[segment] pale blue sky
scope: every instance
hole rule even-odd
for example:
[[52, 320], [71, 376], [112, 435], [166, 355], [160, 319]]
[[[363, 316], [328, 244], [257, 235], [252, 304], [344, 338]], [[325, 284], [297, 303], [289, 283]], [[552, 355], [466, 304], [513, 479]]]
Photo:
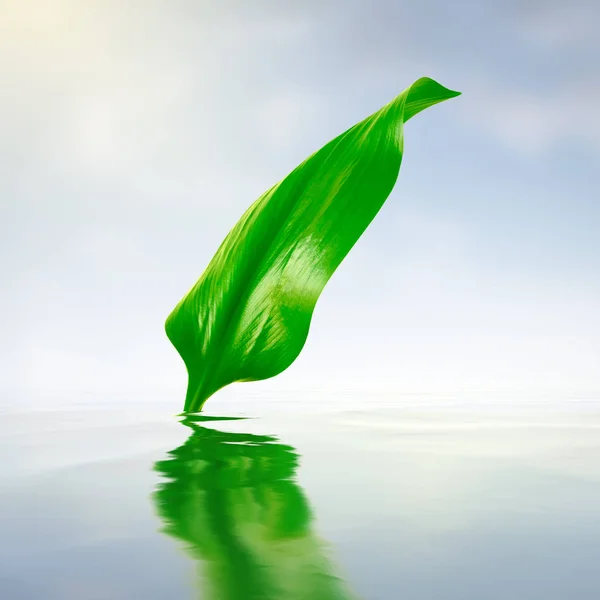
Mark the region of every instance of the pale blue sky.
[[380, 214], [326, 288], [316, 310], [307, 345], [297, 362], [277, 379], [253, 385], [251, 390], [329, 388], [446, 393], [470, 391], [595, 395], [600, 391], [600, 198], [597, 176], [600, 163], [600, 44], [595, 29], [600, 13], [594, 2], [399, 2], [257, 1], [253, 2], [131, 1], [9, 1], [0, 23], [0, 243], [4, 290], [0, 298], [0, 381], [5, 387], [63, 391], [163, 390], [182, 402], [186, 380], [182, 362], [163, 334], [163, 320], [205, 267], [220, 242], [248, 204], [325, 142], [384, 104], [419, 77], [430, 76], [464, 95], [419, 115], [406, 127], [405, 156], [397, 186]]

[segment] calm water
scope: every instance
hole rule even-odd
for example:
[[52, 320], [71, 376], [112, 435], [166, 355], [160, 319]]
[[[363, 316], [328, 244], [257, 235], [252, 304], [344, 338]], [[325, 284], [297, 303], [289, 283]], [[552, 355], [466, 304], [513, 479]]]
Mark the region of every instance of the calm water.
[[235, 420], [200, 420], [183, 422], [172, 416], [180, 403], [152, 401], [137, 407], [125, 400], [84, 398], [77, 402], [53, 402], [51, 410], [31, 410], [15, 402], [0, 415], [0, 599], [5, 600], [152, 600], [157, 599], [290, 600], [370, 599], [375, 600], [598, 600], [600, 588], [600, 403], [526, 404], [499, 402], [483, 411], [484, 404], [389, 398], [323, 398], [247, 398], [245, 402], [212, 400], [206, 415], [252, 417]]

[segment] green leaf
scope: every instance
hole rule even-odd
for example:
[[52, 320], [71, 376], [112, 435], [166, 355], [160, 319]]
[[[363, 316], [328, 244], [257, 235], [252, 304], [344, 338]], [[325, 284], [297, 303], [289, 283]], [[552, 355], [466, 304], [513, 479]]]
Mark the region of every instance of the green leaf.
[[428, 78], [421, 78], [388, 104], [328, 143], [260, 197], [245, 213], [225, 239], [200, 279], [175, 308], [166, 320], [166, 333], [186, 363], [189, 379], [184, 411], [199, 411], [207, 399], [219, 389], [235, 381], [252, 381], [270, 378], [284, 371], [298, 356], [306, 340], [314, 307], [326, 283], [383, 205], [397, 179], [403, 152], [403, 123], [426, 108], [460, 94]]

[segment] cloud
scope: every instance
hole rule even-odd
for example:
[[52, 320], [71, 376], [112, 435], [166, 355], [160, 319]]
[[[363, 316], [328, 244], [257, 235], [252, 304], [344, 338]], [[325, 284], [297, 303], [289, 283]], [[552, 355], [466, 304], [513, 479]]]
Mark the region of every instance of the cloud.
[[494, 69], [493, 65], [475, 60], [465, 81], [461, 106], [464, 121], [495, 138], [506, 147], [531, 156], [538, 156], [559, 151], [574, 144], [597, 157], [600, 150], [600, 121], [597, 116], [597, 108], [600, 104], [600, 73], [597, 68], [600, 58], [600, 39], [597, 35], [596, 25], [600, 19], [600, 5], [592, 1], [582, 0], [566, 3], [554, 0], [531, 1], [504, 4], [499, 11], [504, 38], [502, 49], [509, 68]]
[[512, 6], [516, 8], [514, 21], [518, 30], [524, 38], [551, 52], [559, 50], [586, 50], [593, 49], [597, 51], [600, 45], [597, 34], [597, 24], [600, 18], [600, 5], [592, 0], [575, 0], [567, 3], [557, 0], [536, 0], [534, 1], [521, 2]]
[[532, 156], [558, 151], [571, 143], [583, 144], [591, 152], [600, 153], [600, 121], [597, 117], [597, 108], [600, 104], [600, 76], [583, 79], [570, 85], [548, 91], [520, 89], [509, 83], [505, 85], [483, 76], [465, 91], [463, 104], [458, 109], [464, 122], [495, 138], [506, 147], [524, 154]]

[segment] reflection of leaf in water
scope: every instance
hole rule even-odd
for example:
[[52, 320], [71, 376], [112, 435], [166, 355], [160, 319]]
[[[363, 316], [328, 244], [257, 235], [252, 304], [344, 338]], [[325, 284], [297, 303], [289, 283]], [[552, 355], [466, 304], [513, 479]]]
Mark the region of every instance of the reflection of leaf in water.
[[166, 478], [155, 494], [155, 502], [159, 513], [166, 525], [164, 532], [184, 541], [190, 554], [202, 561], [207, 600], [346, 600], [351, 598], [342, 581], [333, 575], [322, 542], [311, 529], [312, 513], [302, 490], [294, 480], [298, 457], [293, 448], [279, 443], [275, 437], [217, 431], [186, 420], [193, 432], [183, 445], [170, 452], [167, 459], [156, 463], [155, 469]]

